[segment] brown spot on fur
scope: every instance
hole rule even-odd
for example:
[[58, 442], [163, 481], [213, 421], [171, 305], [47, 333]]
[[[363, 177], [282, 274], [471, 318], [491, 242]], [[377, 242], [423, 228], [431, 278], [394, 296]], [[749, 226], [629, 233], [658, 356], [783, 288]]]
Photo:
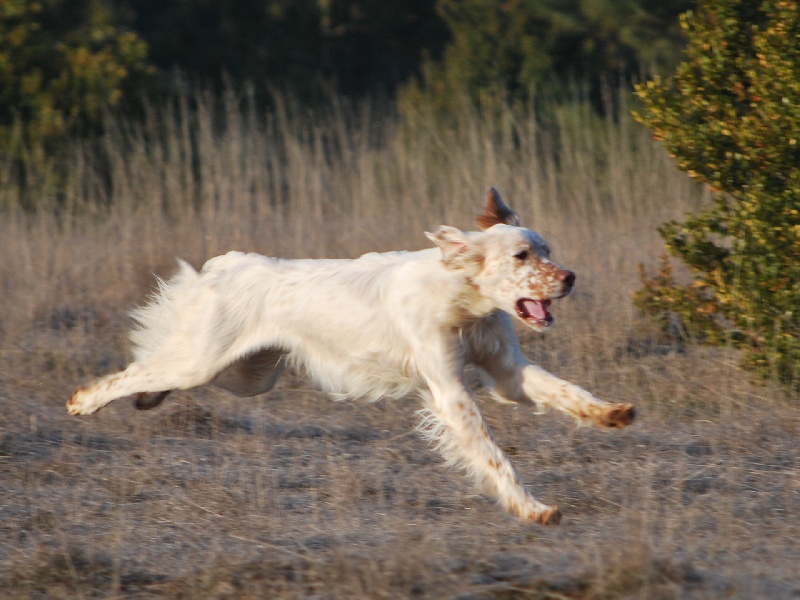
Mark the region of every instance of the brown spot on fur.
[[73, 416], [77, 416], [79, 414], [78, 410], [75, 406], [76, 402], [76, 398], [78, 394], [86, 390], [87, 388], [83, 386], [79, 386], [73, 393], [66, 405], [69, 414]]
[[482, 213], [476, 217], [475, 222], [478, 227], [482, 229], [487, 229], [497, 224], [506, 224], [516, 226], [520, 226], [520, 221], [518, 215], [504, 203], [498, 191], [494, 187], [490, 187], [486, 194], [486, 204]]
[[86, 386], [78, 386], [70, 398], [67, 403], [67, 407], [68, 407], [72, 406], [75, 402], [75, 398], [77, 394], [81, 392], [86, 390]]
[[475, 270], [480, 271], [483, 267], [485, 257], [481, 254], [476, 252], [466, 252], [466, 253], [455, 256], [451, 258], [443, 258], [442, 261], [447, 267], [454, 269], [462, 269], [472, 266]]
[[111, 389], [112, 386], [118, 382], [122, 378], [122, 374], [115, 374], [115, 375], [108, 377], [104, 383], [103, 388], [105, 390]]

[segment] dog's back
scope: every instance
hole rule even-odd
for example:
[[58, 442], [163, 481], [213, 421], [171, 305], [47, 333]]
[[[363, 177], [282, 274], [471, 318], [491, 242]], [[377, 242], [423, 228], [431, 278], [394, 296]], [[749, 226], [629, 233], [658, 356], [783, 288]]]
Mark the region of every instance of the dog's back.
[[[234, 252], [209, 260], [198, 274], [184, 262], [175, 278], [163, 284], [149, 304], [131, 313], [140, 326], [131, 334], [137, 362], [174, 361], [177, 367], [189, 363], [232, 364], [264, 349], [263, 340], [268, 339], [285, 354], [284, 361], [305, 373], [319, 386], [332, 394], [376, 400], [382, 397], [399, 397], [407, 394], [421, 382], [413, 353], [408, 347], [406, 329], [428, 322], [445, 302], [437, 298], [454, 286], [454, 276], [441, 267], [436, 249], [413, 252], [370, 253], [354, 260], [288, 260]], [[201, 352], [204, 356], [189, 356]]]

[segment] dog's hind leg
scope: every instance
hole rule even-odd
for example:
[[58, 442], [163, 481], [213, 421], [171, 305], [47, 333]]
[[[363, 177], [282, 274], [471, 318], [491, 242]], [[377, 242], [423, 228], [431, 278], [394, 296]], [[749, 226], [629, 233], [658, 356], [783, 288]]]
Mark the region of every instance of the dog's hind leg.
[[214, 372], [192, 372], [184, 369], [181, 373], [158, 362], [150, 362], [146, 363], [134, 362], [123, 371], [105, 376], [96, 380], [86, 387], [79, 387], [73, 394], [67, 403], [68, 412], [72, 415], [88, 415], [102, 408], [115, 399], [135, 394], [146, 393], [156, 393], [155, 403], [142, 399], [142, 408], [152, 408], [162, 401], [169, 391], [177, 389], [186, 389], [207, 383], [213, 376]]
[[157, 407], [172, 390], [186, 389], [212, 383], [241, 396], [252, 396], [264, 393], [274, 386], [284, 367], [284, 351], [276, 348], [267, 348], [242, 358], [222, 368], [211, 367], [201, 370], [165, 366], [163, 361], [134, 362], [126, 370], [100, 378], [84, 388], [78, 388], [67, 403], [68, 412], [73, 415], [88, 415], [102, 408], [115, 399], [135, 394], [134, 405], [138, 410], [146, 410]]
[[134, 407], [138, 410], [150, 410], [159, 406], [170, 393], [173, 390], [167, 390], [155, 393], [142, 392], [138, 393], [134, 399]]
[[284, 368], [284, 358], [286, 354], [282, 349], [269, 347], [248, 355], [236, 361], [217, 374], [212, 381], [213, 384], [240, 396], [250, 397], [265, 393], [273, 387], [279, 378]]
[[[215, 376], [211, 383], [239, 396], [250, 397], [266, 393], [273, 388], [283, 371], [285, 353], [281, 350], [273, 348], [268, 348], [240, 359], [227, 367]], [[172, 390], [167, 390], [155, 393], [141, 392], [134, 399], [134, 407], [138, 410], [150, 410], [160, 405]]]

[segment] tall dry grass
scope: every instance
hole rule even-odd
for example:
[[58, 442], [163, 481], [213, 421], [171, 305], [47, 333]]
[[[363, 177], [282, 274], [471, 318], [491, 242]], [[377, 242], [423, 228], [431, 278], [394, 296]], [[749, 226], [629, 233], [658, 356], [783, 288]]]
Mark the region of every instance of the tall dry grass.
[[[353, 106], [339, 100], [312, 114], [278, 96], [270, 113], [260, 113], [246, 97], [195, 94], [148, 112], [144, 121], [109, 120], [103, 139], [71, 146], [67, 165], [29, 165], [23, 186], [0, 164], [0, 294], [0, 470], [3, 474], [0, 583], [20, 597], [132, 595], [146, 597], [447, 597], [462, 593], [504, 598], [651, 598], [788, 597], [795, 588], [800, 490], [797, 458], [800, 418], [795, 398], [778, 388], [755, 385], [739, 370], [735, 354], [665, 337], [635, 312], [630, 295], [638, 285], [637, 264], [655, 265], [662, 247], [654, 226], [700, 206], [706, 199], [623, 108], [602, 119], [579, 101], [507, 108], [488, 115], [467, 104], [447, 127], [421, 112], [401, 120], [376, 103]], [[539, 364], [610, 399], [637, 402], [641, 417], [634, 429], [614, 435], [575, 428], [560, 419], [483, 403], [487, 420], [539, 497], [562, 506], [567, 518], [558, 530], [524, 527], [478, 496], [413, 434], [415, 400], [369, 406], [333, 403], [290, 377], [266, 400], [236, 401], [209, 389], [180, 394], [160, 411], [134, 414], [121, 402], [91, 419], [68, 419], [63, 406], [74, 385], [127, 364], [127, 309], [145, 298], [155, 274], [170, 275], [177, 255], [195, 264], [232, 248], [288, 257], [347, 257], [374, 250], [415, 249], [429, 245], [422, 233], [444, 223], [468, 229], [488, 184], [497, 186], [526, 223], [552, 242], [555, 258], [578, 273], [577, 293], [553, 307], [559, 325], [545, 337], [522, 332], [525, 349]]]
[[[112, 303], [117, 309], [141, 298], [149, 272], [167, 272], [175, 255], [196, 263], [233, 248], [289, 257], [355, 256], [366, 251], [425, 247], [423, 232], [445, 222], [468, 229], [487, 185], [497, 185], [528, 225], [552, 239], [560, 260], [579, 271], [582, 294], [592, 297], [591, 311], [599, 321], [631, 317], [630, 291], [636, 286], [636, 264], [652, 262], [661, 248], [653, 226], [699, 205], [700, 192], [682, 175], [643, 129], [633, 124], [623, 107], [615, 118], [601, 119], [584, 103], [547, 106], [551, 121], [543, 125], [534, 107], [510, 108], [485, 120], [477, 107], [465, 105], [457, 128], [445, 128], [423, 113], [401, 123], [382, 107], [366, 104], [354, 107], [333, 100], [327, 110], [312, 115], [278, 96], [273, 112], [260, 114], [247, 99], [230, 93], [220, 100], [204, 93], [182, 98], [166, 109], [151, 109], [142, 123], [109, 120], [105, 137], [96, 142], [72, 145], [67, 164], [56, 169], [31, 164], [24, 187], [7, 177], [0, 189], [0, 206], [6, 207], [0, 227], [3, 303], [0, 316], [8, 335], [62, 307]], [[22, 192], [27, 203], [41, 208], [32, 215], [18, 208]]]

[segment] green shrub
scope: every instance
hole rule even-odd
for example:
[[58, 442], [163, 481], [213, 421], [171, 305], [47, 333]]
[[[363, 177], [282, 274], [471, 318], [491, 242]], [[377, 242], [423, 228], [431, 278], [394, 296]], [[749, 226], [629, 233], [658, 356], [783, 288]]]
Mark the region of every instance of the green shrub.
[[132, 96], [140, 78], [151, 71], [146, 62], [146, 46], [134, 33], [115, 27], [112, 11], [105, 3], [86, 0], [0, 0], [0, 155], [18, 153], [13, 149], [21, 144], [35, 147], [82, 128], [97, 127], [104, 111], [118, 105], [124, 98]]
[[714, 205], [682, 222], [668, 222], [659, 229], [669, 253], [690, 267], [693, 279], [687, 286], [677, 282], [667, 261], [655, 277], [643, 276], [644, 286], [637, 295], [637, 303], [645, 311], [659, 316], [678, 315], [689, 332], [707, 343], [731, 343], [746, 350], [745, 363], [753, 369], [786, 382], [798, 382], [800, 359], [800, 7], [797, 1], [702, 0], [695, 11], [686, 12], [681, 22], [689, 37], [687, 56], [670, 79], [655, 78], [636, 87], [644, 108], [636, 117], [652, 129], [683, 171], [717, 192]]

